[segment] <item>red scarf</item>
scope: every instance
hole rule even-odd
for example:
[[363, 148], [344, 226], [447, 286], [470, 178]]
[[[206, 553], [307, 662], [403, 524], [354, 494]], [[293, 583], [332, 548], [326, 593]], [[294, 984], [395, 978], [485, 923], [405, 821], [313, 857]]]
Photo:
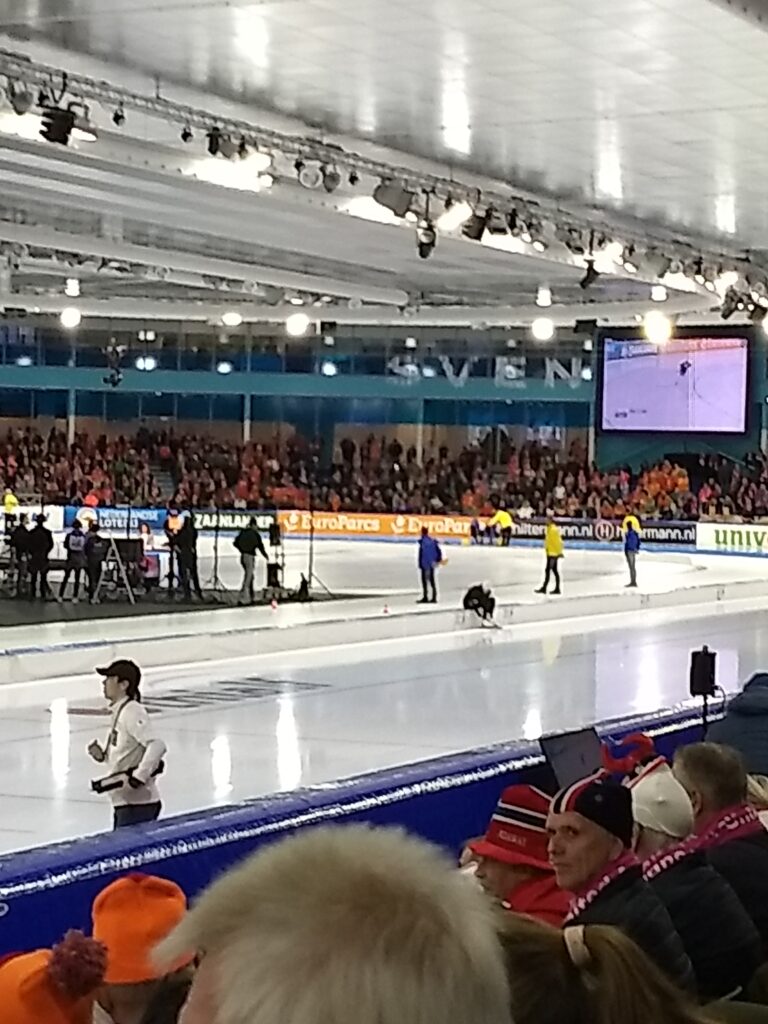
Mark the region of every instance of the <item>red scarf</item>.
[[604, 874], [593, 881], [589, 882], [581, 892], [574, 895], [564, 923], [567, 924], [577, 917], [592, 904], [597, 897], [612, 883], [632, 868], [639, 866], [640, 862], [631, 850], [627, 850], [621, 856], [610, 863]]
[[691, 854], [715, 848], [734, 840], [748, 837], [763, 832], [764, 828], [755, 809], [749, 805], [741, 804], [730, 808], [713, 817], [699, 834], [693, 836], [666, 850], [661, 851], [647, 859], [643, 864], [643, 875], [648, 882]]

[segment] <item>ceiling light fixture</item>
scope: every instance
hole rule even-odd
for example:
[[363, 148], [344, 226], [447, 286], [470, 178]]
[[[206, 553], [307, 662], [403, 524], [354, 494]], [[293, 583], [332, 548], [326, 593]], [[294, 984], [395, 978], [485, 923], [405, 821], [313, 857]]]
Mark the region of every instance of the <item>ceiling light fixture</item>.
[[669, 341], [672, 336], [673, 330], [673, 325], [671, 319], [659, 310], [650, 310], [644, 315], [642, 323], [645, 336], [652, 343], [661, 345]]
[[547, 285], [540, 285], [537, 291], [536, 301], [536, 305], [543, 308], [550, 307], [552, 304], [552, 295], [550, 287]]
[[539, 317], [534, 320], [531, 325], [531, 332], [532, 336], [536, 341], [545, 342], [552, 340], [555, 334], [555, 325], [553, 320], [548, 317]]
[[404, 344], [406, 349], [412, 350], [416, 349], [418, 344], [417, 340], [414, 336], [410, 336], [405, 338]]
[[418, 254], [421, 259], [425, 259], [429, 258], [434, 250], [436, 244], [437, 236], [434, 225], [427, 217], [419, 222], [416, 233]]
[[66, 278], [64, 292], [67, 297], [79, 297], [81, 291], [79, 278]]
[[217, 363], [216, 368], [217, 372], [223, 375], [230, 374], [233, 370], [233, 365], [230, 361], [226, 360], [221, 360]]
[[229, 328], [238, 328], [243, 322], [243, 316], [238, 311], [230, 310], [223, 313], [221, 317], [221, 321], [223, 325]]
[[157, 361], [155, 357], [151, 355], [139, 355], [135, 361], [135, 366], [138, 371], [150, 372], [155, 370], [157, 366]]
[[437, 219], [436, 226], [440, 231], [454, 231], [461, 227], [472, 215], [472, 206], [465, 200], [457, 202], [446, 200], [444, 211]]
[[63, 328], [70, 330], [76, 328], [80, 325], [82, 317], [80, 310], [76, 307], [66, 307], [61, 311], [60, 318], [60, 322]]
[[651, 300], [655, 302], [665, 302], [668, 297], [667, 289], [664, 285], [656, 284], [651, 287]]
[[311, 322], [309, 317], [306, 313], [300, 312], [290, 314], [287, 318], [285, 325], [288, 335], [294, 337], [299, 337], [304, 335], [308, 329]]
[[481, 241], [490, 223], [493, 216], [493, 211], [490, 207], [482, 214], [474, 212], [466, 220], [462, 227], [462, 235], [470, 240]]
[[338, 372], [336, 364], [329, 360], [324, 360], [321, 365], [321, 372], [323, 376], [330, 377], [336, 376]]

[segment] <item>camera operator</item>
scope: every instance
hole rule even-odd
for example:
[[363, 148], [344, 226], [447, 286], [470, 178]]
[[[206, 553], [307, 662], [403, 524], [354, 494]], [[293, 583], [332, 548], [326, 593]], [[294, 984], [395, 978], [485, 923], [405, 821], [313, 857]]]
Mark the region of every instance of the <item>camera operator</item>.
[[140, 685], [142, 672], [133, 661], [121, 659], [104, 668], [96, 668], [97, 673], [103, 677], [103, 692], [110, 706], [111, 716], [110, 729], [104, 746], [94, 739], [87, 749], [93, 760], [108, 767], [108, 775], [91, 783], [95, 792], [109, 794], [114, 808], [114, 829], [156, 820], [161, 811], [161, 803], [155, 779], [164, 769], [163, 758], [166, 752], [166, 744], [155, 736], [149, 714], [141, 703]]
[[177, 556], [179, 572], [184, 596], [187, 601], [191, 600], [191, 594], [192, 588], [199, 600], [203, 600], [203, 594], [199, 578], [198, 567], [197, 548], [198, 532], [194, 522], [193, 514], [189, 512], [175, 538], [175, 545]]
[[261, 554], [268, 563], [268, 556], [262, 539], [258, 529], [258, 522], [256, 517], [251, 517], [247, 526], [240, 531], [233, 542], [241, 557], [241, 565], [243, 569], [243, 579], [238, 600], [239, 604], [253, 604], [255, 599], [254, 588], [255, 553]]
[[36, 526], [28, 533], [27, 539], [30, 575], [30, 600], [34, 601], [39, 586], [41, 600], [46, 600], [50, 595], [50, 589], [48, 585], [49, 560], [50, 554], [54, 547], [53, 533], [45, 526], [46, 517], [43, 513], [35, 517]]

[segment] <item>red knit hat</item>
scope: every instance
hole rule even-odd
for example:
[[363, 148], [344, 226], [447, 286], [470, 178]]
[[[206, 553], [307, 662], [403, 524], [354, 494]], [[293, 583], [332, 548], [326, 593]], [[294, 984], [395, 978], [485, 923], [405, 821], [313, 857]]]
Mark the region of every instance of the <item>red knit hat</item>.
[[71, 931], [51, 950], [41, 950], [24, 954], [12, 955], [0, 961], [0, 1020], [5, 1024], [91, 1024], [95, 992], [103, 982], [106, 960], [106, 952], [102, 944], [86, 937], [81, 932]]
[[512, 865], [525, 865], [548, 871], [552, 871], [547, 852], [546, 821], [551, 799], [547, 794], [530, 785], [515, 785], [504, 789], [484, 837], [469, 844], [472, 852], [480, 856]]
[[[152, 951], [181, 921], [186, 914], [187, 902], [183, 891], [174, 882], [154, 876], [130, 874], [115, 881], [102, 890], [94, 901], [92, 909], [93, 935], [106, 946], [108, 959], [105, 980], [106, 984], [132, 984], [156, 979], [160, 975], [150, 959]], [[164, 974], [184, 966], [194, 958], [194, 952], [182, 958]]]

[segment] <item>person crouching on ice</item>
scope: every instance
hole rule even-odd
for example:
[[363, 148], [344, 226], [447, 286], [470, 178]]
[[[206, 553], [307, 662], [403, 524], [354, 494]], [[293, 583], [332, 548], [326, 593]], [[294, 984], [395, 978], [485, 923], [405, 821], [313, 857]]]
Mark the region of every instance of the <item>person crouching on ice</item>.
[[510, 545], [513, 529], [513, 520], [511, 514], [504, 508], [499, 508], [488, 523], [488, 529], [495, 529], [497, 526], [500, 532], [501, 545], [506, 547]]
[[[436, 567], [442, 563], [441, 549], [437, 541], [429, 535], [428, 527], [422, 527], [419, 543], [418, 560], [418, 567], [420, 571], [423, 594], [423, 598], [417, 603], [437, 603], [437, 595], [435, 573]], [[431, 597], [428, 596], [428, 588], [431, 592]]]

